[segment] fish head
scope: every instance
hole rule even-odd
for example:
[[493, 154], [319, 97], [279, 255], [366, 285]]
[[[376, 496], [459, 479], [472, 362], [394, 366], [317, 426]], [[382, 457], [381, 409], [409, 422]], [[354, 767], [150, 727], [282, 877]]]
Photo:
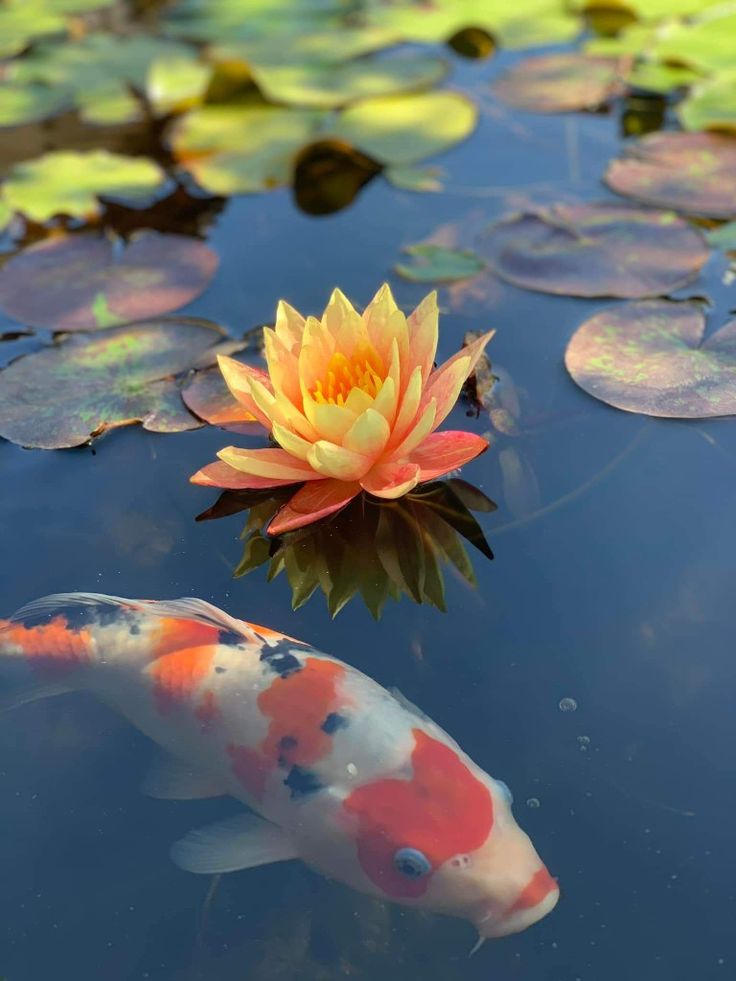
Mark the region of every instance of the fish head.
[[363, 888], [387, 899], [471, 920], [482, 938], [499, 937], [525, 929], [551, 911], [559, 900], [559, 887], [540, 859], [532, 843], [513, 818], [509, 792], [501, 782], [491, 779], [454, 746], [420, 729], [415, 729], [411, 774], [375, 780], [354, 789], [342, 806], [352, 819], [357, 859], [365, 881]]

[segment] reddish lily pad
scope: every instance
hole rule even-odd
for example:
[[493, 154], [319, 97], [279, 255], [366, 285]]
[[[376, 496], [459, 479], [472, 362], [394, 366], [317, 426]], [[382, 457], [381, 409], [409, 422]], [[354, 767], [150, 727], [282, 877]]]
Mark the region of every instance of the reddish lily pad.
[[89, 330], [157, 316], [187, 304], [207, 287], [218, 265], [218, 257], [207, 245], [193, 238], [146, 231], [135, 236], [126, 247], [96, 233], [49, 239], [26, 249], [10, 259], [0, 271], [0, 306], [6, 313], [25, 324], [60, 331]]
[[663, 295], [693, 280], [709, 256], [709, 249], [701, 234], [672, 212], [642, 210], [619, 204], [594, 203], [575, 205], [557, 204], [537, 211], [518, 214], [492, 225], [483, 238], [481, 251], [494, 271], [503, 279], [529, 289], [558, 294], [589, 297], [606, 296], [640, 298]]
[[109, 429], [138, 422], [153, 432], [176, 432], [199, 427], [201, 422], [190, 414], [182, 402], [176, 377], [185, 371], [224, 336], [222, 330], [212, 322], [190, 318], [174, 318], [72, 335], [38, 352], [19, 358], [0, 372], [0, 436], [26, 447], [53, 449], [80, 445]]
[[620, 63], [618, 59], [578, 53], [554, 53], [525, 59], [498, 78], [492, 89], [498, 98], [515, 108], [530, 112], [551, 113], [597, 109], [622, 92], [623, 86], [620, 76]]
[[622, 410], [655, 416], [677, 418], [703, 418], [736, 414], [736, 320], [731, 321], [703, 342], [705, 319], [698, 303], [655, 300], [617, 306], [596, 314], [581, 326], [570, 341], [565, 358], [566, 367], [577, 384], [594, 397]]
[[610, 164], [604, 178], [609, 187], [617, 193], [653, 205], [670, 207], [687, 214], [719, 218], [736, 217], [736, 140], [731, 136], [714, 133], [661, 132], [651, 134], [628, 145], [623, 156]]
[[261, 431], [260, 424], [256, 423], [255, 417], [242, 406], [232, 395], [225, 382], [219, 367], [215, 366], [195, 373], [182, 391], [182, 398], [187, 407], [197, 416], [210, 424], [233, 432], [246, 433], [256, 430]]

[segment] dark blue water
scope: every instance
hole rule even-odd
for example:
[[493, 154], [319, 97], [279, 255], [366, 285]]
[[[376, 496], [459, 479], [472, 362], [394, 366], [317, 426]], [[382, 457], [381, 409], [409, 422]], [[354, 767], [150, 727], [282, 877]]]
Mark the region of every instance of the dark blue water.
[[[29, 452], [1, 442], [2, 612], [49, 591], [81, 589], [144, 597], [203, 596], [235, 614], [298, 635], [402, 691], [449, 731], [483, 767], [512, 786], [518, 817], [563, 888], [556, 912], [522, 935], [488, 943], [471, 961], [472, 929], [459, 921], [383, 906], [290, 862], [212, 880], [181, 872], [167, 858], [169, 844], [189, 829], [231, 812], [228, 801], [165, 802], [146, 799], [137, 789], [153, 747], [124, 721], [82, 694], [31, 704], [0, 718], [0, 975], [11, 981], [205, 981], [357, 978], [522, 981], [718, 981], [735, 976], [736, 880], [733, 845], [736, 660], [733, 655], [736, 534], [736, 432], [731, 421], [688, 423], [650, 420], [610, 409], [579, 391], [565, 374], [561, 358], [571, 333], [600, 303], [551, 298], [488, 280], [478, 288], [442, 290], [441, 358], [455, 352], [466, 329], [497, 328], [489, 353], [520, 394], [524, 435], [498, 438], [495, 447], [463, 472], [500, 506], [481, 520], [496, 555], [493, 563], [476, 556], [477, 590], [447, 574], [447, 615], [405, 601], [390, 604], [377, 624], [356, 599], [332, 622], [319, 595], [294, 614], [285, 580], [267, 584], [261, 572], [233, 581], [243, 515], [197, 525], [193, 518], [216, 497], [186, 480], [232, 437], [214, 429], [163, 437], [124, 429], [76, 452]], [[445, 158], [447, 192], [414, 196], [373, 180], [349, 209], [320, 219], [300, 214], [287, 190], [229, 201], [209, 235], [222, 260], [214, 286], [188, 309], [239, 330], [270, 320], [279, 296], [306, 312], [319, 313], [335, 284], [363, 305], [387, 276], [401, 249], [445, 224], [463, 245], [488, 221], [524, 203], [607, 197], [597, 179], [620, 141], [616, 116], [547, 118], [513, 115], [490, 100], [485, 81], [507, 62], [462, 65], [458, 79], [482, 100], [479, 133]], [[716, 258], [690, 293], [711, 293], [717, 301], [712, 328], [732, 305]], [[491, 426], [459, 409], [446, 425], [484, 432]], [[392, 279], [400, 303], [411, 306], [425, 291]], [[0, 343], [2, 361], [38, 343], [34, 339]], [[564, 698], [575, 700], [577, 711], [560, 711]]]

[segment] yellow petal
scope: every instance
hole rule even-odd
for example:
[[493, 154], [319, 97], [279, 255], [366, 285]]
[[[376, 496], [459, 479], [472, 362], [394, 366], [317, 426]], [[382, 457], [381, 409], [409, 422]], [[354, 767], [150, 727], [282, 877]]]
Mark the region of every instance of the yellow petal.
[[341, 290], [335, 289], [332, 293], [322, 318], [322, 324], [335, 340], [335, 349], [350, 357], [358, 341], [365, 337], [366, 333], [362, 318]]
[[308, 461], [315, 471], [324, 476], [333, 477], [337, 479], [351, 481], [360, 479], [370, 467], [371, 461], [360, 454], [324, 440], [320, 440], [313, 445], [310, 451]]
[[254, 475], [282, 480], [298, 481], [320, 479], [320, 475], [307, 464], [279, 448], [273, 448], [249, 450], [231, 446], [223, 449], [217, 454], [220, 459], [237, 470]]
[[397, 413], [388, 447], [389, 450], [396, 446], [402, 441], [417, 415], [422, 395], [422, 383], [421, 366], [416, 366], [412, 373], [402, 399]]
[[308, 461], [308, 453], [312, 446], [312, 442], [297, 435], [293, 431], [277, 422], [273, 422], [272, 435], [282, 448], [295, 457], [304, 461]]
[[329, 331], [325, 329], [319, 320], [311, 316], [306, 319], [302, 340], [302, 344], [299, 354], [298, 365], [300, 384], [303, 396], [312, 391], [317, 380], [323, 379], [327, 364], [335, 350], [334, 339]]
[[373, 408], [369, 408], [360, 416], [345, 436], [342, 444], [346, 449], [351, 450], [373, 460], [382, 452], [388, 440], [390, 433], [390, 427], [385, 418]]
[[345, 407], [358, 416], [369, 408], [374, 407], [374, 399], [367, 393], [360, 388], [354, 387], [350, 392], [345, 402]]
[[292, 307], [285, 301], [281, 300], [278, 304], [276, 313], [275, 332], [286, 348], [296, 354], [301, 344], [305, 321], [301, 314]]
[[373, 403], [373, 407], [385, 417], [390, 427], [394, 423], [398, 401], [398, 396], [400, 380], [400, 363], [397, 340], [394, 338], [391, 349], [391, 358], [387, 375]]
[[344, 435], [356, 421], [357, 415], [349, 409], [347, 405], [343, 406], [327, 403], [318, 403], [308, 395], [304, 398], [304, 410], [307, 418], [317, 435], [315, 439], [323, 438], [335, 443], [341, 443]]
[[268, 377], [264, 372], [225, 356], [220, 355], [217, 360], [222, 375], [230, 391], [236, 400], [252, 413], [265, 428], [270, 429], [270, 416], [258, 408], [251, 394], [251, 381], [255, 378], [261, 379], [264, 385], [270, 384]]
[[417, 307], [407, 319], [407, 324], [409, 332], [409, 355], [412, 368], [417, 365], [421, 366], [423, 382], [426, 384], [432, 370], [436, 354], [438, 339], [438, 325], [439, 313], [436, 291], [432, 291]]
[[363, 318], [370, 341], [385, 364], [390, 362], [393, 340], [397, 342], [402, 365], [409, 353], [409, 335], [405, 315], [398, 308], [388, 285], [383, 285], [364, 312]]
[[278, 391], [275, 393], [274, 414], [274, 419], [311, 442], [319, 438], [318, 433], [307, 419], [282, 392]]
[[387, 458], [394, 460], [400, 460], [406, 457], [424, 440], [434, 427], [436, 411], [436, 402], [432, 399], [422, 410], [417, 420], [401, 443], [391, 451]]

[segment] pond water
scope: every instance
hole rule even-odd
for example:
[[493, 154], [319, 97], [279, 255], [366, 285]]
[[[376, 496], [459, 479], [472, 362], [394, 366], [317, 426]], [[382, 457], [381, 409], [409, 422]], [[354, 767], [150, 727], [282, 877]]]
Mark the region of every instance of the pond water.
[[[463, 475], [499, 505], [479, 518], [496, 558], [474, 554], [477, 589], [447, 572], [446, 613], [402, 599], [375, 621], [357, 598], [332, 621], [319, 594], [295, 613], [284, 576], [268, 584], [261, 570], [235, 580], [244, 514], [197, 524], [194, 519], [217, 495], [187, 481], [226, 441], [260, 444], [256, 437], [229, 437], [214, 427], [162, 437], [131, 426], [80, 449], [43, 453], [0, 442], [3, 612], [50, 591], [86, 590], [152, 598], [200, 596], [243, 618], [281, 629], [349, 662], [387, 686], [396, 686], [448, 731], [482, 767], [510, 785], [516, 814], [561, 886], [562, 898], [554, 913], [518, 936], [488, 943], [469, 961], [472, 932], [466, 923], [376, 903], [291, 862], [212, 879], [177, 870], [168, 857], [169, 844], [189, 829], [235, 811], [233, 801], [152, 801], [138, 791], [152, 745], [122, 719], [81, 693], [29, 704], [0, 718], [0, 864], [2, 868], [0, 975], [10, 981], [85, 981], [379, 978], [489, 979], [529, 981], [718, 981], [732, 976], [736, 962], [732, 816], [736, 808], [732, 583], [735, 551], [736, 432], [731, 421], [661, 421], [611, 409], [577, 389], [563, 369], [562, 352], [575, 327], [607, 302], [557, 298], [485, 279], [482, 287], [441, 289], [440, 360], [456, 351], [466, 330], [497, 329], [489, 351], [495, 368], [520, 391], [525, 429], [520, 437], [497, 436], [490, 451], [464, 468]], [[390, 274], [402, 248], [443, 226], [461, 242], [487, 222], [531, 201], [614, 199], [598, 181], [621, 139], [618, 114], [545, 117], [515, 113], [490, 99], [487, 83], [519, 56], [504, 53], [483, 63], [456, 60], [454, 84], [474, 94], [482, 108], [478, 132], [443, 158], [445, 191], [412, 195], [376, 178], [342, 212], [316, 217], [300, 212], [289, 190], [229, 199], [206, 232], [222, 263], [211, 288], [183, 311], [217, 320], [237, 332], [270, 321], [280, 296], [304, 312], [320, 313], [335, 284], [362, 306], [388, 278], [402, 307], [411, 308], [427, 290]], [[724, 316], [729, 304], [722, 257], [714, 257], [689, 293], [709, 293]], [[458, 406], [447, 423], [484, 433], [490, 424]], [[2, 362], [41, 345], [35, 337], [0, 344]]]

